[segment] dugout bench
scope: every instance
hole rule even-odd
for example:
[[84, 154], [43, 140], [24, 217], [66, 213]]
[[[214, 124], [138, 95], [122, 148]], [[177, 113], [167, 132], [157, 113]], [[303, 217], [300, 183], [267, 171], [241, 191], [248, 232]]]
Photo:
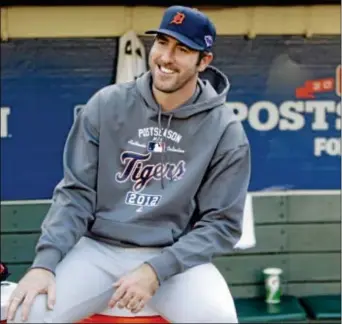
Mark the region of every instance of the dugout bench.
[[[230, 257], [218, 258], [215, 262], [227, 281], [235, 298], [240, 323], [290, 322], [315, 323], [341, 322], [341, 203], [339, 194], [334, 196], [299, 196], [265, 197], [254, 198], [253, 205], [257, 246], [252, 249], [239, 252]], [[268, 267], [278, 267], [283, 269], [282, 282], [283, 297], [281, 304], [268, 306], [264, 302], [264, 288], [262, 270]]]
[[[255, 248], [214, 259], [214, 262], [225, 278], [235, 299], [240, 323], [288, 322], [315, 323], [341, 322], [341, 248], [340, 244], [341, 230], [341, 204], [339, 196], [290, 196], [288, 197], [262, 197], [254, 199], [255, 228], [257, 243]], [[39, 235], [41, 223], [49, 207], [49, 204], [1, 204], [1, 261], [7, 264], [11, 273], [9, 280], [17, 282], [29, 266], [34, 256], [34, 247]], [[264, 291], [262, 269], [267, 267], [278, 267], [283, 269], [282, 288], [284, 297], [281, 304], [268, 306], [263, 301]]]

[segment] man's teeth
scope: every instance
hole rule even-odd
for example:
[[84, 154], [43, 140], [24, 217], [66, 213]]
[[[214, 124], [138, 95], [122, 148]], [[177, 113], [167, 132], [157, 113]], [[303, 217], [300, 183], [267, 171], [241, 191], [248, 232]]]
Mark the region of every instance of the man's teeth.
[[174, 71], [161, 66], [160, 69], [163, 73], [171, 74], [175, 72]]

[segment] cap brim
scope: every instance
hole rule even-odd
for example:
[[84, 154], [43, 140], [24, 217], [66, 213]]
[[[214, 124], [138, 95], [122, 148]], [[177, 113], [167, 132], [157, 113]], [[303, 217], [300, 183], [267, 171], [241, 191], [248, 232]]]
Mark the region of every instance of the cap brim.
[[173, 37], [181, 43], [190, 48], [194, 50], [202, 51], [206, 49], [204, 48], [193, 41], [187, 37], [179, 33], [165, 29], [158, 29], [156, 30], [149, 30], [144, 33], [147, 34], [165, 34], [165, 35]]

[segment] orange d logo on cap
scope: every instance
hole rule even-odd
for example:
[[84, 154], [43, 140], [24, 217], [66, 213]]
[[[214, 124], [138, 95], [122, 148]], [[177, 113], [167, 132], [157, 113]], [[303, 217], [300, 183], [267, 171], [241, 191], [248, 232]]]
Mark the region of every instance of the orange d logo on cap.
[[177, 12], [173, 18], [173, 20], [169, 23], [174, 24], [182, 24], [185, 18], [185, 14], [180, 12]]

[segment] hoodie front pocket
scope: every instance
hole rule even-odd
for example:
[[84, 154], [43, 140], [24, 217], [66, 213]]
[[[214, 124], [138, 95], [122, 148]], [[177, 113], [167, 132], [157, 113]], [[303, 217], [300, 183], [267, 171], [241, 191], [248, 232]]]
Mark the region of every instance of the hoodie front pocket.
[[123, 243], [134, 244], [138, 246], [159, 247], [166, 246], [170, 245], [174, 243], [172, 232], [170, 229], [150, 226], [147, 226], [129, 223], [123, 223], [102, 218], [96, 217], [95, 221], [90, 231], [94, 234], [104, 238], [111, 239], [116, 241], [120, 241]]

